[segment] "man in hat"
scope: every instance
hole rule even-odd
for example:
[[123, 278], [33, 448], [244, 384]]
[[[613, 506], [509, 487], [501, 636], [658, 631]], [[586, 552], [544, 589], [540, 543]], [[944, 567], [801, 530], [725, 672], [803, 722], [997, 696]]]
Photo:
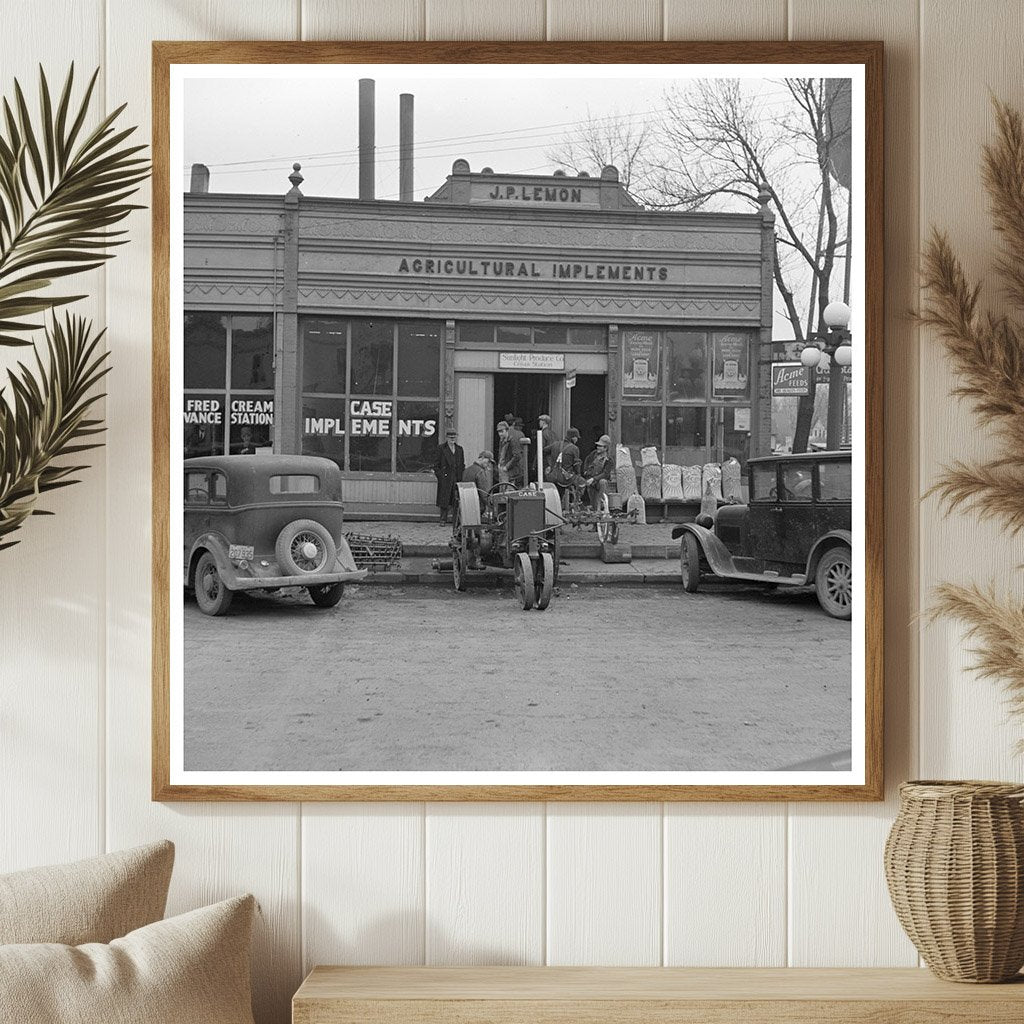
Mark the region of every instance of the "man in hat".
[[614, 466], [610, 452], [611, 442], [609, 435], [603, 434], [598, 438], [594, 451], [590, 453], [584, 463], [582, 472], [586, 489], [586, 495], [593, 509], [597, 510], [601, 508], [603, 496], [607, 494], [609, 481], [611, 477]]
[[507, 482], [518, 488], [522, 486], [524, 467], [523, 463], [524, 455], [520, 432], [503, 421], [498, 424], [499, 449], [498, 454], [498, 469], [500, 482]]
[[538, 423], [541, 433], [541, 449], [538, 453], [538, 458], [543, 460], [544, 479], [548, 481], [551, 477], [552, 466], [559, 453], [561, 446], [551, 424], [551, 417], [547, 414], [541, 414], [538, 419]]
[[493, 454], [487, 450], [483, 450], [478, 456], [466, 469], [462, 478], [464, 482], [473, 482], [480, 496], [481, 508], [484, 508], [489, 499], [491, 488], [493, 484], [493, 471], [494, 461]]
[[435, 462], [434, 473], [437, 480], [436, 501], [440, 514], [440, 523], [446, 524], [457, 499], [456, 483], [461, 480], [465, 471], [465, 456], [463, 448], [457, 444], [457, 432], [451, 428], [446, 431], [445, 443], [439, 446]]

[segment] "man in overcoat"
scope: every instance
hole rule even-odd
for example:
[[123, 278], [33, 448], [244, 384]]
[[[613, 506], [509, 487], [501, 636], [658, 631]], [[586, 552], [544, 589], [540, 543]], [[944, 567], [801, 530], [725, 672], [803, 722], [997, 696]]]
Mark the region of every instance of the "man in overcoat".
[[439, 509], [441, 524], [447, 523], [457, 499], [457, 491], [456, 484], [461, 481], [465, 472], [465, 456], [463, 448], [457, 444], [457, 432], [450, 428], [446, 433], [446, 442], [439, 446], [434, 468], [434, 473], [437, 480], [436, 503]]

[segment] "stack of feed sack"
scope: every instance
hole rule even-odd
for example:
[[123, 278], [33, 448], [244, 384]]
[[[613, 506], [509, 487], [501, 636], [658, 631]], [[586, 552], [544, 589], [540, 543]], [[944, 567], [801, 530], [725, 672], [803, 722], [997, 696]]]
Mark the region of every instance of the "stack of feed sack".
[[643, 447], [641, 451], [641, 474], [640, 493], [645, 500], [660, 501], [662, 497], [662, 472], [656, 447]]

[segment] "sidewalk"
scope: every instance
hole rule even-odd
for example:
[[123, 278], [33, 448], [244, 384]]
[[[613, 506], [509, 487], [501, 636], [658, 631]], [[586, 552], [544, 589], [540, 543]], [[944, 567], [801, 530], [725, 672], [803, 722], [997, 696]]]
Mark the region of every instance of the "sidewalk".
[[[406, 561], [421, 558], [429, 559], [450, 556], [448, 541], [451, 536], [451, 527], [440, 523], [361, 521], [347, 519], [343, 531], [350, 533], [393, 536], [401, 540]], [[617, 545], [630, 547], [634, 561], [669, 560], [676, 564], [679, 556], [680, 541], [670, 538], [674, 523], [659, 523], [648, 525], [621, 525]], [[606, 569], [617, 568], [600, 563], [600, 545], [593, 530], [563, 528], [560, 533], [563, 559], [569, 561], [582, 559], [593, 560]]]

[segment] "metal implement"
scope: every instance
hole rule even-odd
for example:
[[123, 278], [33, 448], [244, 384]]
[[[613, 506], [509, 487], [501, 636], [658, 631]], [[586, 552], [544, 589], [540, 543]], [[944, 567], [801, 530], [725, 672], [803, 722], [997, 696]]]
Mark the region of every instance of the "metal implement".
[[620, 508], [612, 509], [608, 494], [603, 494], [599, 508], [595, 509], [584, 502], [581, 490], [575, 486], [571, 486], [566, 489], [566, 501], [560, 513], [563, 524], [575, 528], [585, 528], [594, 527], [599, 541], [614, 546], [618, 540], [620, 524], [632, 524], [637, 522], [637, 511], [626, 511]]
[[402, 543], [399, 538], [389, 535], [380, 535], [348, 533], [346, 538], [354, 560], [358, 567], [373, 572], [385, 571], [399, 563], [403, 555]]
[[465, 591], [468, 578], [476, 574], [504, 575], [513, 577], [515, 595], [523, 610], [548, 608], [557, 580], [559, 553], [559, 532], [564, 524], [559, 494], [553, 484], [543, 484], [541, 488], [516, 489], [506, 484], [499, 484], [484, 498], [473, 483], [459, 483], [451, 540], [453, 584], [457, 591]]

